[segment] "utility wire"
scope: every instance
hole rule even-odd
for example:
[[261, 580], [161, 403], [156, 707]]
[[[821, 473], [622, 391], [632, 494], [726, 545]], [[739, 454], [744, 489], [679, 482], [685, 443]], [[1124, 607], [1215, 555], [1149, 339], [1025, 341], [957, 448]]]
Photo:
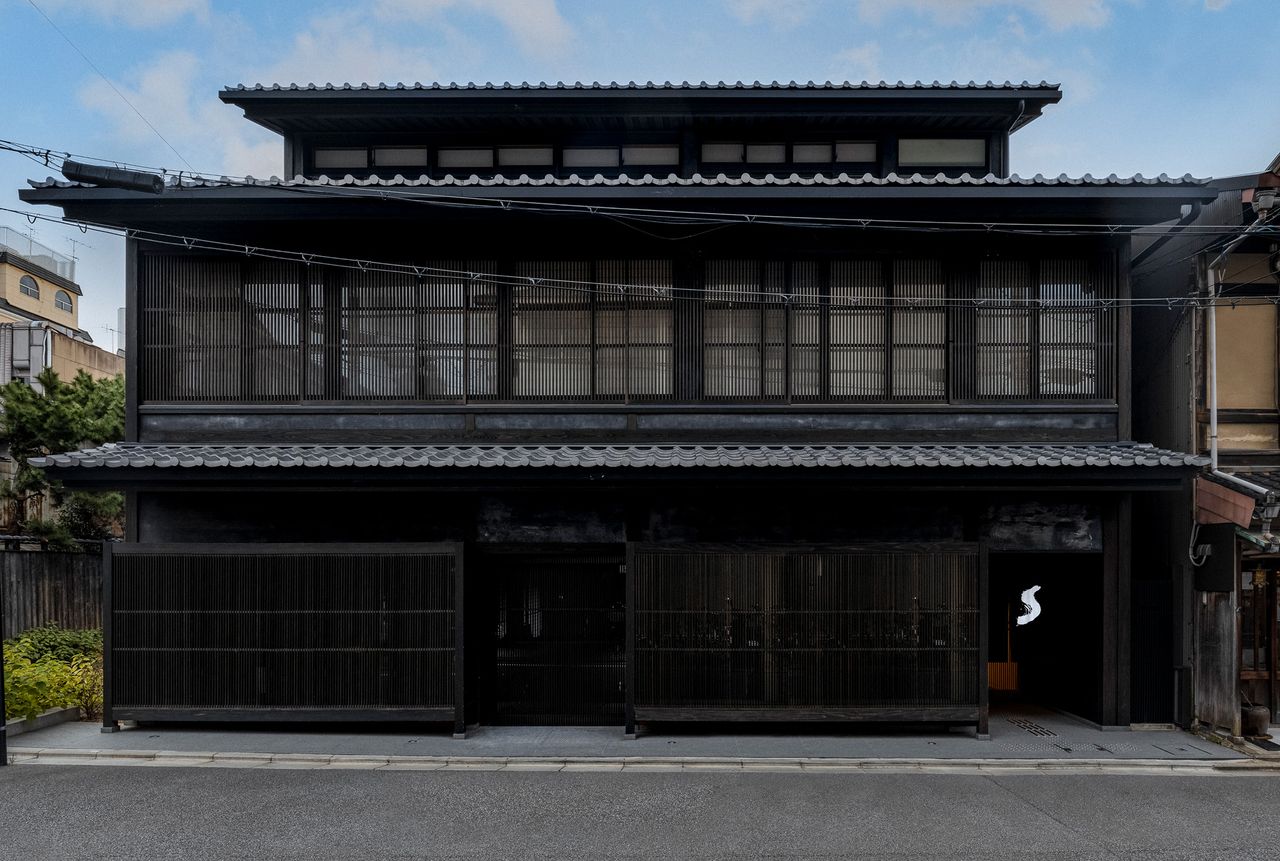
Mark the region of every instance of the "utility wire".
[[28, 0], [29, 4], [76, 52], [103, 80], [146, 125], [175, 155], [189, 169], [193, 169], [190, 164], [173, 145], [141, 112], [110, 79], [44, 11], [34, 0]]
[[[800, 227], [825, 227], [942, 232], [1016, 233], [1020, 234], [1097, 236], [1156, 227], [1147, 223], [1036, 222], [890, 219], [834, 216], [796, 215], [658, 208], [525, 200], [492, 196], [450, 194], [446, 192], [384, 186], [294, 185], [257, 180], [251, 177], [219, 175], [191, 170], [186, 172], [76, 154], [0, 139], [0, 149], [27, 155], [51, 166], [54, 159], [76, 158], [163, 174], [173, 180], [172, 188], [180, 189], [189, 178], [216, 187], [270, 188], [287, 193], [332, 197], [341, 196], [393, 200], [438, 205], [529, 212], [538, 211], [573, 212], [679, 226], [753, 224]], [[1179, 234], [1236, 234], [1240, 229], [1239, 225], [1187, 225]]]
[[[123, 228], [78, 219], [68, 220], [0, 206], [0, 211], [21, 215], [33, 223], [40, 221], [78, 226], [81, 230], [139, 239], [188, 251], [201, 251], [343, 269], [350, 271], [490, 283], [498, 286], [550, 288], [567, 292], [616, 297], [627, 296], [733, 301], [769, 302], [792, 305], [821, 305], [852, 309], [972, 307], [1005, 310], [1032, 308], [1087, 311], [1123, 307], [1167, 307], [1170, 311], [1183, 306], [1206, 307], [1213, 305], [1280, 303], [1280, 295], [1269, 297], [1219, 297], [1216, 301], [1194, 295], [1159, 297], [1039, 299], [1016, 297], [984, 298], [933, 296], [837, 297], [822, 298], [808, 294], [771, 290], [750, 290], [609, 282], [507, 274], [337, 256], [211, 240], [137, 228]], [[1277, 273], [1271, 271], [1248, 283], [1257, 283]]]

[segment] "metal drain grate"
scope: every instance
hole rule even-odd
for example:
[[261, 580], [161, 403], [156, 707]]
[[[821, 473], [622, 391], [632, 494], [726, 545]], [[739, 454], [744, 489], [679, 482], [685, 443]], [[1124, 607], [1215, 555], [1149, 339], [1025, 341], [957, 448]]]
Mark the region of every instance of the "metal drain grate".
[[1045, 737], [1057, 737], [1056, 733], [1028, 719], [1022, 718], [1005, 718], [1008, 722], [1016, 726], [1033, 735]]

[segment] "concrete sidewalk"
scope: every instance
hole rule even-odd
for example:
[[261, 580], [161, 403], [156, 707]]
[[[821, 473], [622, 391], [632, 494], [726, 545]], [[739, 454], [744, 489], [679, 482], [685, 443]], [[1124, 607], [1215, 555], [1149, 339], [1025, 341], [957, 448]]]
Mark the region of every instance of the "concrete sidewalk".
[[1104, 731], [1066, 715], [1030, 706], [996, 711], [991, 720], [991, 740], [977, 740], [971, 732], [902, 728], [755, 727], [749, 732], [736, 729], [663, 726], [629, 741], [618, 727], [478, 727], [465, 739], [453, 739], [445, 732], [363, 731], [317, 726], [261, 729], [230, 726], [144, 726], [104, 735], [94, 723], [68, 723], [26, 734], [10, 749], [16, 761], [127, 763], [166, 760], [168, 764], [231, 764], [312, 767], [327, 765], [453, 767], [467, 762], [472, 767], [520, 765], [569, 768], [686, 764], [731, 768], [900, 767], [912, 769], [930, 763], [967, 768], [1073, 767], [1089, 771], [1110, 765], [1159, 769], [1251, 763], [1248, 757], [1185, 732], [1174, 730]]

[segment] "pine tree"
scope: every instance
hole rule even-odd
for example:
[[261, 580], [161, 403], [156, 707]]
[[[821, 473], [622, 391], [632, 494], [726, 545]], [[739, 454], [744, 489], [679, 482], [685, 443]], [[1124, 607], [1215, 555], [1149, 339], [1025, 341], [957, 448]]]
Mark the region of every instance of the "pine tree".
[[[0, 387], [0, 444], [5, 445], [15, 464], [15, 475], [0, 491], [8, 512], [8, 530], [47, 538], [52, 546], [75, 546], [73, 538], [100, 539], [115, 534], [124, 504], [121, 494], [79, 491], [65, 492], [59, 483], [51, 483], [41, 470], [29, 464], [30, 459], [122, 439], [124, 428], [124, 377], [96, 380], [81, 370], [71, 382], [63, 382], [52, 369], [46, 369], [37, 376], [41, 391], [18, 380]], [[31, 502], [49, 497], [60, 509], [56, 522], [29, 518]]]

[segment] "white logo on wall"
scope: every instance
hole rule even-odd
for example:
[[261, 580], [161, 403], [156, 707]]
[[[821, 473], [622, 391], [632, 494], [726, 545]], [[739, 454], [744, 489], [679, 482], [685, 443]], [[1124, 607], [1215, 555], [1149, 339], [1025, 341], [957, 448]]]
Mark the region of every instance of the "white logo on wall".
[[1036, 601], [1035, 594], [1041, 587], [1037, 585], [1030, 588], [1022, 592], [1021, 599], [1023, 605], [1024, 613], [1017, 618], [1017, 625], [1022, 626], [1028, 624], [1038, 618], [1041, 612], [1041, 605]]

